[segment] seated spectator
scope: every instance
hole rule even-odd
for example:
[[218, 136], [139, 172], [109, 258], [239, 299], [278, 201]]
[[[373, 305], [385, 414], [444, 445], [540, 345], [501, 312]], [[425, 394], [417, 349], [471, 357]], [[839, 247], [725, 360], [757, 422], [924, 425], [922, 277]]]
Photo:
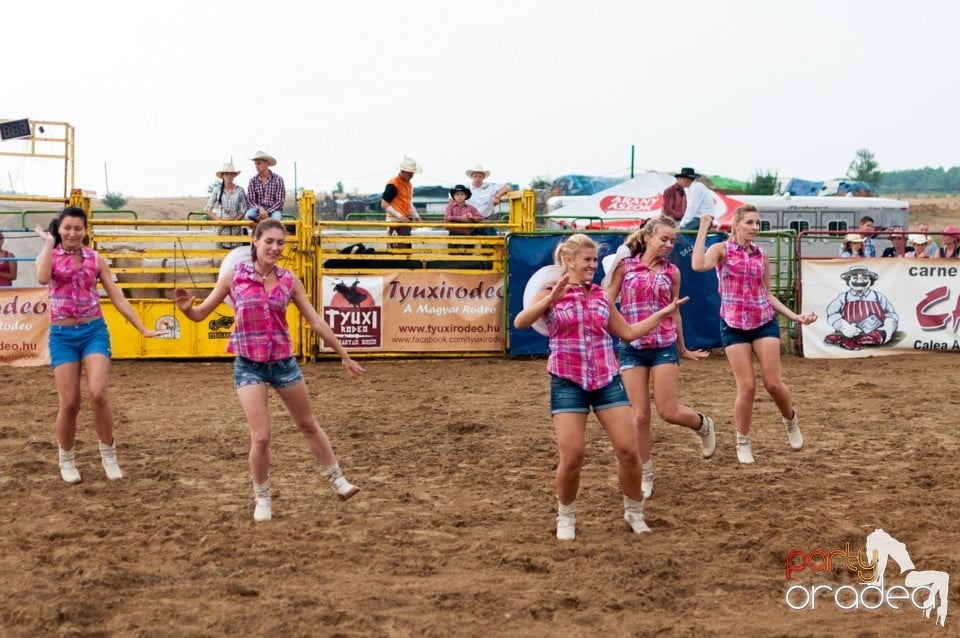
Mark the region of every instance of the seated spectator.
[[927, 242], [925, 246], [925, 252], [927, 257], [940, 257], [940, 252], [939, 247], [933, 239], [928, 234], [929, 232], [929, 225], [925, 223], [918, 224], [918, 234], [928, 235]]
[[865, 256], [864, 247], [864, 239], [860, 234], [854, 233], [849, 233], [845, 236], [840, 256], [842, 258], [862, 258]]
[[[470, 199], [472, 195], [471, 190], [460, 184], [459, 184], [449, 191], [450, 197], [454, 200], [446, 206], [444, 221], [450, 223], [483, 223], [485, 219], [474, 206], [466, 203], [466, 200]], [[450, 234], [463, 235], [476, 234], [475, 230], [482, 230], [484, 229], [453, 228], [449, 229]]]
[[902, 227], [894, 225], [886, 229], [892, 232], [889, 237], [892, 245], [884, 249], [881, 257], [888, 258], [903, 258], [908, 256], [908, 254], [913, 252], [913, 247], [907, 245], [907, 239]]
[[869, 216], [864, 216], [859, 220], [858, 233], [863, 237], [863, 256], [871, 258], [877, 257], [877, 250], [872, 238], [874, 234], [874, 228], [875, 222], [873, 218]]
[[[214, 187], [203, 210], [208, 219], [213, 220], [238, 221], [242, 220], [247, 209], [247, 201], [244, 189], [233, 182], [240, 172], [230, 163], [225, 163], [221, 169], [215, 173], [216, 177], [223, 181]], [[223, 235], [242, 235], [245, 229], [240, 226], [219, 226], [216, 234]], [[240, 243], [222, 243], [218, 245], [222, 248], [231, 248], [241, 245]]]
[[[930, 256], [927, 252], [927, 247], [930, 242], [926, 234], [909, 234], [908, 241], [913, 245], [913, 252], [904, 256], [908, 258], [930, 258]], [[939, 250], [937, 254], [939, 255]]]
[[960, 258], [960, 231], [952, 225], [947, 225], [943, 230], [942, 241], [944, 246], [940, 247], [939, 256], [945, 258]]
[[4, 239], [4, 235], [0, 232], [0, 287], [12, 287], [14, 281], [17, 277], [18, 272], [17, 263], [14, 259], [15, 255], [11, 252], [3, 249]]

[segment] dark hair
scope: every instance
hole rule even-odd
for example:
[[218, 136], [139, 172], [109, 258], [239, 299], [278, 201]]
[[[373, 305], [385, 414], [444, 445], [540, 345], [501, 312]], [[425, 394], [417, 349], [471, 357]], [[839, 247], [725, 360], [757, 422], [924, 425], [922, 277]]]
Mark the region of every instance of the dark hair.
[[[253, 239], [260, 239], [265, 232], [269, 230], [279, 230], [285, 233], [286, 230], [283, 224], [278, 220], [272, 218], [268, 218], [258, 223], [254, 230]], [[256, 248], [251, 240], [251, 251], [252, 259], [255, 263], [257, 261]]]
[[[87, 226], [87, 216], [85, 211], [78, 207], [72, 206], [68, 206], [55, 218], [49, 223], [48, 230], [54, 238], [54, 247], [59, 246], [62, 241], [59, 231], [59, 227], [64, 218], [69, 217], [76, 217], [82, 219], [85, 230]], [[85, 246], [88, 242], [85, 235], [83, 243]]]
[[868, 222], [871, 223], [875, 223], [875, 221], [872, 217], [868, 216], [862, 216], [857, 224], [861, 225]]

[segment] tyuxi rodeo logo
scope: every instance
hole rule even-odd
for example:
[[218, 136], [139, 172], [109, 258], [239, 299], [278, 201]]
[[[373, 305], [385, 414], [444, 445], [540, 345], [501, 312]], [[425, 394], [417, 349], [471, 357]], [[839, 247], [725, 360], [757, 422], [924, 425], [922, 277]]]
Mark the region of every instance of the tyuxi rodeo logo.
[[[914, 607], [929, 619], [936, 608], [936, 623], [944, 627], [948, 610], [949, 574], [943, 571], [917, 570], [904, 544], [882, 529], [876, 529], [867, 536], [865, 549], [852, 554], [849, 542], [844, 549], [806, 551], [794, 548], [785, 557], [786, 580], [790, 581], [795, 573], [806, 570], [815, 571], [831, 571], [844, 566], [857, 577], [857, 585], [795, 584], [787, 588], [785, 598], [786, 605], [796, 611], [815, 610], [817, 605], [831, 602], [838, 608], [846, 611], [855, 610], [878, 611], [885, 607], [895, 610], [908, 606]], [[898, 576], [903, 575], [902, 583], [885, 581], [885, 571], [891, 559], [899, 568]]]

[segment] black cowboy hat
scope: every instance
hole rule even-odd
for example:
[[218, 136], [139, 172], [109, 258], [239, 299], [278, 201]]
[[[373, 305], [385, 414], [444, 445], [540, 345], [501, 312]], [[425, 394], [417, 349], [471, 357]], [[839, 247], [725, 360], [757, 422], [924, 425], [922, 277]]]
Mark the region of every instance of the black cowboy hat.
[[683, 177], [693, 179], [700, 177], [700, 175], [691, 167], [683, 167], [678, 174], [673, 175], [675, 178], [679, 178]]
[[840, 276], [843, 281], [847, 281], [854, 275], [865, 275], [870, 278], [872, 282], [876, 282], [879, 278], [878, 274], [870, 270], [864, 266], [852, 266], [845, 272], [840, 275]]
[[461, 184], [459, 184], [449, 191], [450, 197], [453, 198], [456, 192], [462, 192], [466, 194], [466, 199], [468, 200], [471, 198], [472, 194], [471, 190]]

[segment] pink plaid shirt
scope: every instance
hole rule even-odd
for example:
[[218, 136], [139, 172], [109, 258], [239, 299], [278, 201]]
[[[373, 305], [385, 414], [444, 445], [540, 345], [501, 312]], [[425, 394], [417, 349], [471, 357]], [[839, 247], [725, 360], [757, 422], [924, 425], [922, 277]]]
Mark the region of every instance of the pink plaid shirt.
[[50, 303], [50, 322], [66, 319], [84, 319], [100, 317], [102, 314], [97, 287], [97, 269], [98, 257], [96, 252], [81, 246], [82, 263], [78, 270], [75, 266], [74, 255], [57, 246], [51, 252], [51, 277], [48, 283], [48, 295]]
[[754, 243], [746, 248], [730, 240], [725, 242], [726, 257], [716, 268], [719, 281], [719, 291], [721, 299], [720, 315], [729, 327], [744, 330], [749, 330], [757, 328], [771, 320], [775, 313], [763, 281], [766, 264], [766, 257], [762, 249]]
[[291, 271], [278, 267], [274, 270], [279, 283], [267, 294], [260, 276], [255, 273], [253, 264], [241, 263], [235, 266], [234, 275], [231, 287], [236, 323], [226, 351], [256, 362], [266, 362], [283, 360], [292, 356], [292, 345], [286, 317], [287, 308], [293, 293], [295, 279]]
[[617, 374], [617, 362], [614, 354], [612, 340], [606, 329], [610, 315], [610, 306], [604, 290], [592, 282], [586, 294], [581, 286], [572, 286], [561, 299], [553, 304], [546, 317], [549, 333], [549, 345], [548, 372], [576, 383], [585, 390], [595, 390], [607, 386]]
[[[652, 270], [638, 256], [624, 259], [624, 273], [620, 296], [620, 310], [627, 322], [633, 324], [645, 319], [669, 304], [672, 299], [674, 278], [679, 269], [669, 261], [662, 261], [660, 269]], [[661, 322], [658, 327], [630, 344], [635, 348], [641, 349], [654, 348], [662, 348], [672, 345], [677, 339], [676, 324], [671, 316]]]

